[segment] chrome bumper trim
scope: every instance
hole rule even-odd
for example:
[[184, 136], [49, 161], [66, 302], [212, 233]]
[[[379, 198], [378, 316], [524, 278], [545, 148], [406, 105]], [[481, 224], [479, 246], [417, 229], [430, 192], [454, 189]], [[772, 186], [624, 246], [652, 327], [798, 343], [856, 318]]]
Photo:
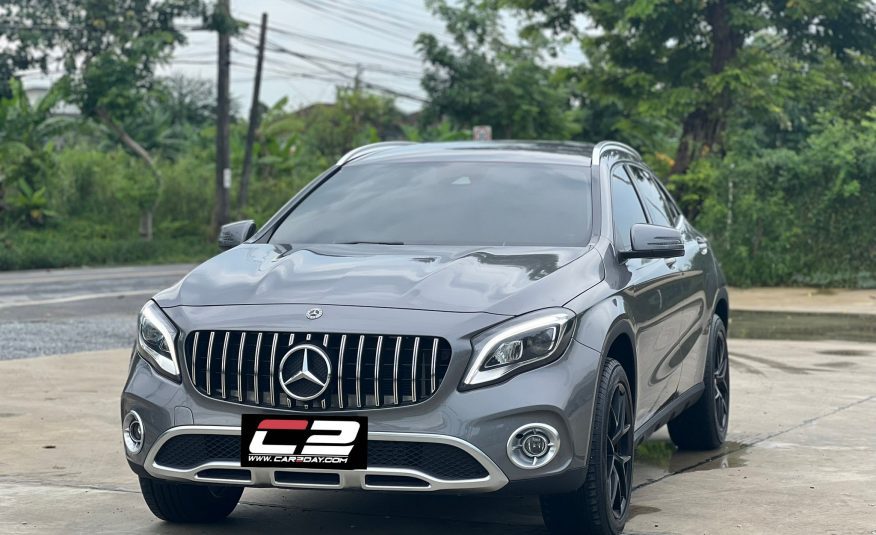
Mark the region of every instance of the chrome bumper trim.
[[[461, 439], [446, 435], [414, 433], [368, 432], [369, 440], [441, 443], [457, 447], [467, 452], [484, 467], [488, 474], [484, 478], [460, 480], [443, 480], [415, 469], [375, 467], [362, 470], [301, 469], [295, 470], [259, 467], [241, 467], [239, 462], [218, 461], [205, 463], [191, 469], [176, 469], [157, 464], [154, 459], [163, 445], [174, 436], [193, 434], [240, 435], [241, 427], [192, 425], [171, 428], [161, 435], [152, 446], [145, 460], [144, 469], [155, 478], [181, 481], [266, 487], [317, 489], [352, 489], [419, 492], [427, 491], [491, 492], [504, 487], [508, 482], [507, 477], [491, 459], [475, 446]], [[276, 474], [281, 472], [296, 473], [324, 473], [337, 475], [339, 483], [335, 484], [277, 482]], [[402, 476], [416, 479], [426, 485], [422, 486], [377, 485], [366, 482], [366, 476]], [[205, 476], [200, 472], [227, 469], [250, 473], [246, 479], [233, 479]]]

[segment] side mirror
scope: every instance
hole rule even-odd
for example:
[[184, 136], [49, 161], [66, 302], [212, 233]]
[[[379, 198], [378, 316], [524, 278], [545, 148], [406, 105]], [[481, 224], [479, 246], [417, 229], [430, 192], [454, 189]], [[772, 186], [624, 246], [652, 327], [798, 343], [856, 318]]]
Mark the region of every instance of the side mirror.
[[673, 258], [683, 256], [685, 252], [684, 243], [681, 233], [673, 228], [647, 224], [634, 224], [631, 230], [631, 238], [632, 250], [618, 253], [621, 259], [636, 258]]
[[225, 250], [235, 247], [253, 236], [256, 231], [256, 226], [254, 220], [244, 220], [222, 225], [218, 239], [218, 245], [220, 249]]

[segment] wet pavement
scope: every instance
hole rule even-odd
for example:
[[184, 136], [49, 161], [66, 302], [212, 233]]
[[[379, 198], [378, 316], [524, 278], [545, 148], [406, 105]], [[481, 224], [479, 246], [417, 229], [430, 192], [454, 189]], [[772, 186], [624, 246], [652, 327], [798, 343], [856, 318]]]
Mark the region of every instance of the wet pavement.
[[[767, 341], [731, 339], [731, 427], [727, 444], [718, 451], [694, 453], [677, 451], [663, 428], [637, 449], [632, 512], [626, 533], [872, 533], [876, 528], [876, 353], [876, 345], [846, 342]], [[0, 429], [0, 533], [204, 533], [291, 531], [299, 533], [417, 533], [544, 534], [536, 498], [529, 497], [408, 495], [355, 492], [248, 489], [229, 521], [215, 526], [171, 526], [153, 519], [137, 490], [136, 479], [125, 464], [118, 427], [118, 395], [127, 369], [127, 351], [106, 351], [0, 362]]]
[[876, 342], [876, 316], [869, 314], [860, 314], [766, 311], [732, 310], [731, 314], [730, 329], [731, 336], [736, 338], [782, 340], [841, 340], [865, 342]]

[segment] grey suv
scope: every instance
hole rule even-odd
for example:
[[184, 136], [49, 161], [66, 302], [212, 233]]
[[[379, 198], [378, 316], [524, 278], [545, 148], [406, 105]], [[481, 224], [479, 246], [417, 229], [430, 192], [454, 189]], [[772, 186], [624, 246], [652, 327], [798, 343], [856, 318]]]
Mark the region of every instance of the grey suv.
[[545, 525], [554, 533], [618, 533], [628, 519], [635, 445], [665, 423], [679, 448], [714, 449], [724, 441], [728, 423], [729, 379], [726, 338], [728, 300], [724, 280], [707, 240], [691, 226], [636, 151], [621, 143], [465, 142], [428, 144], [382, 143], [354, 149], [295, 196], [257, 232], [252, 220], [225, 225], [219, 240], [224, 251], [145, 304], [121, 404], [125, 450], [149, 507], [158, 518], [176, 522], [220, 520], [233, 511], [245, 487], [465, 493], [495, 491], [539, 494]]

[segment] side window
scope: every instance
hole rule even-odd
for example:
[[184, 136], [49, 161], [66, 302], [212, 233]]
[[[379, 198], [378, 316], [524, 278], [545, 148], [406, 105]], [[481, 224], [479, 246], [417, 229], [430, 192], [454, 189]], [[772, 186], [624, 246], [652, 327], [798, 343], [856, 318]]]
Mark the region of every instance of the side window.
[[656, 184], [657, 183], [664, 199], [664, 203], [670, 211], [671, 219], [673, 223], [677, 223], [678, 219], [681, 215], [681, 212], [677, 204], [668, 192], [666, 186], [661, 183], [658, 177], [652, 173], [649, 174]]
[[643, 203], [647, 210], [653, 224], [670, 227], [674, 226], [675, 218], [674, 208], [665, 196], [660, 187], [656, 182], [652, 175], [641, 168], [634, 166], [629, 166], [630, 170], [634, 178], [636, 187], [642, 198]]
[[612, 210], [614, 223], [615, 245], [619, 251], [627, 251], [631, 249], [630, 235], [631, 229], [634, 224], [647, 222], [643, 209], [631, 180], [623, 166], [619, 165], [612, 170], [611, 188]]

